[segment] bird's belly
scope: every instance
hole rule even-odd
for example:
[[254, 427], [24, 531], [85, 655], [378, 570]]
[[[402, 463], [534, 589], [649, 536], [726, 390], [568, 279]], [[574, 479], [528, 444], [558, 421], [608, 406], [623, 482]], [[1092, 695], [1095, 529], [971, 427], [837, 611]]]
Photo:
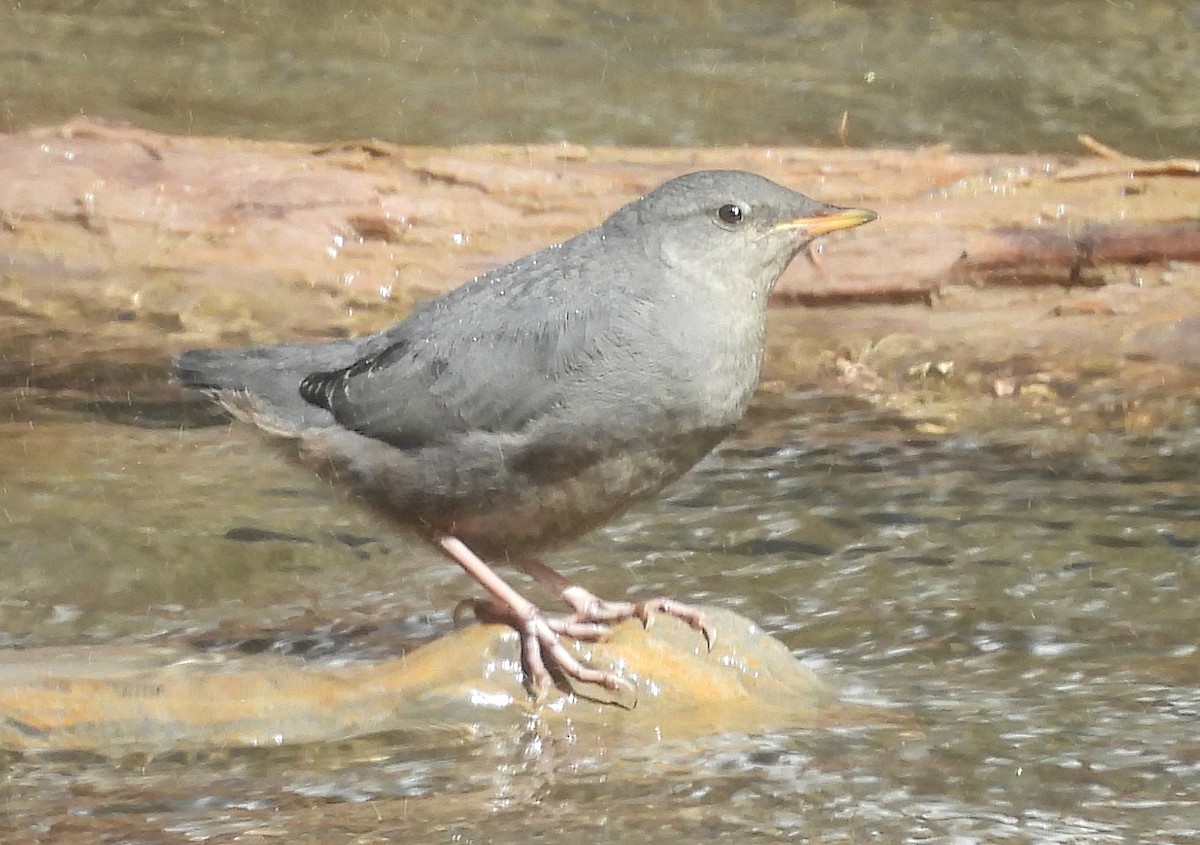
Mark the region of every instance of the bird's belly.
[[460, 537], [479, 553], [493, 557], [536, 553], [567, 543], [611, 521], [639, 503], [652, 498], [691, 467], [715, 445], [716, 439], [704, 443], [674, 444], [674, 448], [654, 447], [635, 449], [602, 458], [573, 474], [547, 478], [509, 478], [487, 500], [460, 507], [442, 508], [428, 515], [440, 531]]
[[[410, 454], [362, 437], [331, 450], [329, 441], [309, 454], [318, 453], [326, 471], [391, 520], [433, 539], [442, 535], [455, 535], [482, 556], [496, 558], [532, 555], [569, 542], [606, 523], [642, 501], [648, 500], [694, 465], [728, 433], [728, 429], [705, 429], [633, 442], [589, 443], [560, 448], [544, 442], [508, 449], [482, 441], [475, 447], [431, 447]], [[391, 454], [379, 461], [381, 448]]]

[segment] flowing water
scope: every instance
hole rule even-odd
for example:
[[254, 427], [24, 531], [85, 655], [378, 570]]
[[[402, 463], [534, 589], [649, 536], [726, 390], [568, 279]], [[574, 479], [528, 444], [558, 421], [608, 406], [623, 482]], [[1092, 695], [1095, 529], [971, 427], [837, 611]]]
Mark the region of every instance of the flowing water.
[[[972, 434], [922, 435], [903, 420], [845, 397], [798, 391], [783, 410], [732, 441], [660, 501], [631, 515], [558, 557], [563, 569], [609, 597], [663, 592], [724, 606], [751, 617], [842, 687], [844, 697], [892, 711], [896, 723], [733, 735], [633, 746], [548, 734], [533, 720], [509, 732], [417, 731], [291, 748], [132, 755], [11, 755], [1, 766], [5, 812], [0, 829], [14, 841], [92, 842], [103, 832], [132, 842], [247, 841], [283, 836], [298, 841], [540, 842], [576, 834], [601, 843], [652, 835], [660, 842], [726, 841], [1175, 843], [1200, 840], [1200, 660], [1200, 493], [1194, 481], [1200, 445], [1193, 421], [1146, 436], [1029, 424]], [[9, 648], [80, 642], [232, 644], [297, 650], [315, 659], [352, 659], [418, 642], [450, 627], [448, 609], [468, 588], [454, 567], [386, 531], [236, 426], [183, 424], [183, 407], [129, 408], [107, 420], [25, 402], [3, 432], [0, 628]]]
[[19, 0], [0, 10], [0, 128], [59, 122], [80, 112], [170, 132], [314, 141], [369, 137], [408, 143], [571, 141], [586, 144], [704, 144], [904, 146], [949, 143], [962, 150], [1080, 152], [1075, 135], [1086, 132], [1131, 153], [1149, 157], [1192, 154], [1200, 141], [1200, 89], [1194, 84], [1200, 3], [1017, 0], [967, 3], [944, 0], [669, 2], [662, 0], [527, 0], [492, 4], [425, 0], [329, 0], [230, 2], [119, 0]]

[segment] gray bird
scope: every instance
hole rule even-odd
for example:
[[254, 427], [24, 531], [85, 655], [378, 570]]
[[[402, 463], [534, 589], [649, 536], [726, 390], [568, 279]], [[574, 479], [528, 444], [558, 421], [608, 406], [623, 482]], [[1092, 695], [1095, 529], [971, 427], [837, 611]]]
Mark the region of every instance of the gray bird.
[[[527, 683], [540, 696], [552, 683], [547, 663], [569, 678], [621, 692], [629, 682], [580, 663], [559, 638], [595, 639], [606, 634], [608, 623], [658, 612], [677, 616], [713, 639], [697, 609], [664, 597], [635, 603], [605, 601], [540, 563], [534, 556], [567, 543], [656, 495], [717, 445], [743, 416], [757, 384], [763, 356], [768, 295], [788, 263], [816, 236], [872, 221], [875, 213], [822, 204], [752, 173], [705, 170], [670, 180], [586, 232], [481, 275], [376, 334], [333, 342], [185, 352], [174, 363], [181, 383], [210, 391], [233, 415], [290, 444], [294, 456], [403, 527], [414, 530], [463, 567], [492, 597], [475, 605], [481, 616], [506, 621], [520, 632]], [[560, 596], [573, 612], [549, 616], [505, 582], [483, 559], [514, 565]]]

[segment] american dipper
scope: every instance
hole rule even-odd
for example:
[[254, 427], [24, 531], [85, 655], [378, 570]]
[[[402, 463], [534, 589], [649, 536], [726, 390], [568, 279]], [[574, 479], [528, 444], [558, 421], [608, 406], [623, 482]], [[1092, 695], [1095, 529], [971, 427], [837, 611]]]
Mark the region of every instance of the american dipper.
[[[377, 334], [328, 342], [185, 352], [174, 363], [183, 384], [208, 390], [235, 416], [290, 444], [293, 456], [444, 551], [492, 596], [475, 607], [483, 616], [505, 620], [519, 631], [527, 682], [539, 697], [552, 684], [547, 663], [567, 677], [621, 691], [629, 682], [579, 663], [559, 638], [597, 639], [613, 621], [659, 612], [677, 616], [713, 639], [698, 609], [664, 597], [635, 603], [605, 601], [538, 562], [535, 555], [573, 540], [659, 493], [717, 445], [743, 416], [758, 380], [763, 355], [768, 294], [789, 262], [816, 236], [872, 221], [875, 213], [822, 204], [752, 173], [704, 170], [674, 179], [616, 212], [599, 226], [475, 278]], [[560, 596], [573, 613], [548, 616], [500, 577], [483, 559], [514, 565]]]

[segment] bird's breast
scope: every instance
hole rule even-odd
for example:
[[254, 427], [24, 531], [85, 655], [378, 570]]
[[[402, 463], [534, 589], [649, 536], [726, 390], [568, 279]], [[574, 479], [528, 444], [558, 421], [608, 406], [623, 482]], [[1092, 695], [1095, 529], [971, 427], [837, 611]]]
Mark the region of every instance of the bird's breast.
[[718, 428], [734, 425], [744, 413], [758, 384], [765, 346], [765, 315], [757, 306], [702, 309], [684, 308], [664, 318], [665, 333], [671, 353], [666, 365], [671, 369], [671, 381], [685, 413], [701, 428]]

